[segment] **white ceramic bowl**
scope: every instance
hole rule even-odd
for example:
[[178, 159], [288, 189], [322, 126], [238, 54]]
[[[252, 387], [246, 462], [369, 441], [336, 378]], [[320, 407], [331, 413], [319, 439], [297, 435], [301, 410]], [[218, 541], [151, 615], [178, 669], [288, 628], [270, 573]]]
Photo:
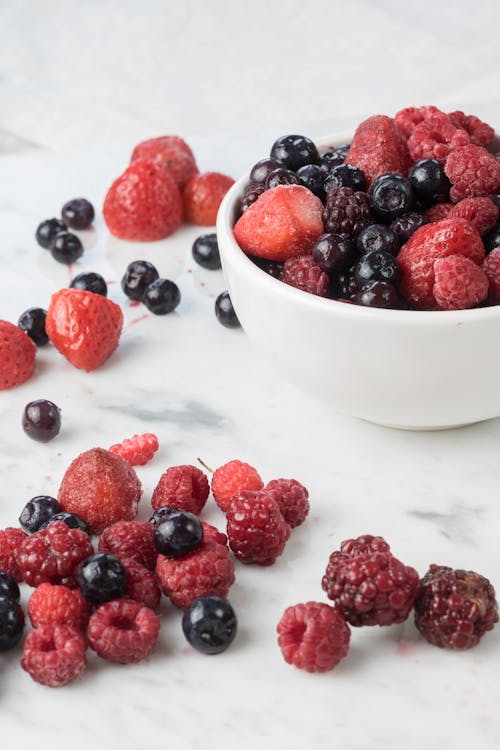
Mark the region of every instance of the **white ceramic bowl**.
[[[500, 306], [460, 311], [442, 311], [436, 312], [371, 309], [323, 298], [298, 290], [271, 277], [250, 260], [235, 241], [233, 231], [238, 202], [248, 181], [247, 174], [235, 183], [222, 202], [217, 219], [217, 233], [223, 268], [234, 307], [244, 330], [261, 355], [277, 369], [285, 379], [331, 405], [339, 412], [388, 426], [409, 429], [439, 429], [463, 425], [500, 416]], [[352, 134], [341, 134], [318, 141], [319, 149], [349, 141]]]

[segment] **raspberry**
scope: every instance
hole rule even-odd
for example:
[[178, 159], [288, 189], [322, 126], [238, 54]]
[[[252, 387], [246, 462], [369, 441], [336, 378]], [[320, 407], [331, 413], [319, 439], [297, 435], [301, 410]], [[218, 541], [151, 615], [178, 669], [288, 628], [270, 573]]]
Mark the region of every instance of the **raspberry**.
[[279, 645], [286, 662], [309, 672], [324, 672], [332, 670], [348, 653], [350, 637], [350, 629], [342, 615], [334, 608], [324, 603], [309, 602], [288, 607], [285, 611], [277, 627]]
[[110, 451], [122, 457], [130, 466], [143, 465], [149, 462], [153, 457], [159, 446], [158, 439], [156, 435], [149, 433], [141, 435], [135, 435], [130, 439], [124, 439], [121, 443], [113, 445], [109, 448]]
[[8, 527], [0, 531], [0, 570], [6, 573], [12, 577], [18, 582], [22, 581], [22, 573], [17, 562], [16, 557], [18, 551], [24, 540], [29, 537], [21, 528]]
[[417, 628], [430, 644], [440, 647], [463, 650], [471, 648], [478, 644], [485, 632], [492, 630], [498, 619], [498, 612], [494, 589], [489, 580], [474, 572], [432, 564], [421, 582], [420, 589], [415, 602], [415, 623]]
[[450, 195], [452, 201], [456, 203], [464, 198], [486, 195], [497, 192], [500, 186], [500, 163], [483, 147], [470, 144], [459, 148], [454, 148], [449, 155], [445, 163], [445, 172], [452, 184]]
[[474, 197], [464, 199], [455, 204], [449, 214], [449, 218], [456, 217], [466, 219], [475, 225], [481, 235], [487, 234], [497, 223], [499, 216], [499, 209], [489, 197]]
[[309, 511], [308, 491], [304, 486], [294, 479], [276, 479], [271, 481], [265, 486], [264, 491], [272, 497], [278, 504], [284, 519], [292, 529], [303, 523]]
[[171, 506], [180, 510], [198, 515], [204, 507], [209, 495], [209, 484], [206, 475], [197, 467], [190, 465], [181, 465], [168, 468], [161, 477], [152, 495], [151, 502], [153, 510], [164, 506]]
[[206, 541], [211, 541], [215, 542], [224, 546], [228, 546], [228, 539], [226, 535], [214, 526], [203, 521], [201, 523], [203, 530], [203, 539]]
[[153, 610], [131, 599], [119, 598], [103, 604], [91, 615], [87, 630], [87, 637], [90, 647], [101, 657], [108, 660], [125, 664], [138, 662], [149, 654], [155, 645], [159, 634], [160, 622]]
[[64, 521], [54, 521], [45, 528], [24, 539], [16, 555], [16, 559], [25, 581], [31, 586], [35, 587], [42, 583], [63, 584], [72, 588], [76, 586], [73, 574], [78, 564], [94, 553], [93, 548], [88, 535], [79, 529], [68, 527]]
[[439, 113], [423, 121], [417, 125], [408, 140], [408, 147], [411, 158], [416, 162], [422, 159], [433, 158], [441, 163], [445, 162], [452, 149], [466, 146], [470, 141], [468, 133], [464, 130], [456, 128], [447, 115]]
[[218, 210], [224, 196], [234, 183], [232, 178], [217, 172], [209, 172], [201, 174], [196, 174], [186, 184], [182, 194], [186, 218], [191, 223], [204, 226], [210, 226], [215, 225]]
[[7, 321], [0, 320], [0, 391], [14, 387], [27, 381], [33, 375], [35, 367], [36, 346], [27, 333], [17, 326]]
[[168, 170], [180, 190], [198, 171], [193, 153], [187, 143], [181, 137], [168, 135], [146, 140], [138, 144], [134, 149], [131, 158], [131, 163], [139, 159], [144, 159], [152, 161], [158, 166]]
[[368, 187], [375, 178], [383, 174], [392, 173], [407, 177], [411, 162], [405, 136], [397, 127], [393, 119], [383, 115], [376, 115], [362, 122], [355, 131], [350, 147], [344, 161], [361, 169], [365, 175]]
[[153, 525], [147, 522], [129, 521], [119, 521], [104, 529], [100, 537], [97, 551], [113, 554], [121, 560], [125, 558], [132, 559], [149, 569], [154, 570], [156, 564], [157, 552], [153, 541], [154, 531]]
[[86, 644], [83, 636], [77, 629], [66, 625], [48, 624], [43, 625], [28, 633], [25, 639], [21, 667], [37, 682], [49, 687], [61, 687], [79, 678], [86, 668]]
[[489, 280], [488, 298], [488, 302], [493, 305], [500, 304], [500, 247], [499, 247], [492, 250], [490, 254], [483, 260], [482, 268]]
[[474, 115], [466, 115], [461, 111], [454, 111], [448, 115], [453, 124], [458, 128], [462, 128], [469, 134], [471, 143], [481, 146], [486, 147], [490, 144], [494, 136], [494, 129]]
[[227, 463], [217, 468], [212, 476], [211, 487], [212, 493], [217, 504], [222, 511], [226, 512], [233, 496], [238, 493], [244, 490], [259, 490], [263, 488], [264, 484], [256, 469], [250, 465], [239, 460], [232, 460]]
[[359, 191], [355, 193], [351, 188], [343, 187], [332, 190], [328, 193], [323, 214], [324, 223], [326, 232], [337, 234], [350, 234], [355, 237], [367, 226], [376, 222], [371, 210], [369, 198], [366, 193]]
[[396, 113], [394, 120], [397, 127], [408, 138], [409, 138], [418, 124], [429, 119], [435, 115], [444, 113], [436, 107], [432, 105], [428, 105], [426, 106], [405, 108]]
[[227, 547], [212, 541], [204, 540], [195, 551], [182, 557], [171, 559], [160, 554], [157, 561], [156, 572], [164, 593], [176, 607], [187, 608], [195, 598], [200, 596], [211, 595], [226, 597], [230, 587], [234, 581], [234, 566]]
[[424, 212], [426, 218], [428, 223], [440, 221], [449, 217], [451, 211], [454, 206], [455, 205], [451, 203], [446, 202], [442, 203], [439, 203], [431, 207]]
[[160, 603], [161, 594], [156, 577], [153, 572], [135, 560], [136, 559], [126, 558], [121, 560], [123, 566], [126, 572], [127, 586], [126, 596], [151, 609], [156, 609]]
[[301, 290], [322, 297], [326, 296], [329, 283], [329, 277], [314, 261], [311, 255], [304, 255], [287, 259], [284, 264], [281, 279], [284, 283]]
[[256, 563], [262, 565], [271, 565], [283, 551], [290, 534], [290, 527], [283, 518], [278, 504], [274, 498], [263, 490], [257, 492], [245, 490], [235, 495], [232, 499], [227, 512], [227, 532], [230, 547], [237, 559], [244, 563]]
[[386, 542], [379, 537], [366, 535], [354, 540], [348, 540], [342, 543], [339, 551], [335, 551], [331, 554], [322, 582], [322, 586], [328, 596], [350, 624], [354, 626], [371, 625], [389, 625], [403, 622], [407, 617], [412, 607], [419, 585], [418, 573], [412, 567], [406, 566], [393, 556]]
[[90, 608], [88, 603], [78, 589], [71, 589], [63, 585], [56, 585], [46, 582], [36, 587], [31, 596], [28, 603], [28, 614], [33, 627], [37, 628], [43, 625], [67, 625], [79, 630], [83, 629], [87, 622]]
[[483, 270], [472, 261], [460, 255], [451, 255], [434, 261], [434, 272], [435, 280], [433, 288], [433, 293], [440, 310], [451, 310], [468, 309], [476, 306], [486, 298], [488, 294], [489, 283], [488, 278]]

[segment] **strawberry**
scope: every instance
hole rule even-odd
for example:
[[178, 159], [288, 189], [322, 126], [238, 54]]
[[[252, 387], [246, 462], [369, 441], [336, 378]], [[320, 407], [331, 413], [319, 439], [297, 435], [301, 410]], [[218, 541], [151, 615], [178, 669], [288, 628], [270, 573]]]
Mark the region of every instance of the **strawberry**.
[[121, 239], [136, 241], [152, 241], [164, 239], [175, 231], [182, 224], [183, 212], [182, 197], [174, 180], [169, 171], [149, 160], [137, 159], [113, 182], [106, 195], [103, 208], [104, 219], [111, 233]]
[[123, 315], [120, 307], [107, 298], [84, 290], [70, 288], [60, 290], [52, 296], [46, 318], [46, 331], [55, 348], [76, 367], [88, 371], [94, 370], [105, 362], [118, 346], [123, 323]]
[[198, 174], [191, 178], [186, 185], [183, 192], [184, 207], [187, 220], [194, 224], [205, 226], [215, 226], [218, 209], [225, 194], [234, 183], [232, 178], [217, 172], [208, 172], [203, 174]]
[[28, 380], [34, 372], [36, 347], [30, 337], [18, 327], [7, 321], [0, 320], [0, 390], [8, 389], [21, 384]]
[[282, 261], [300, 255], [310, 254], [315, 241], [324, 231], [322, 215], [323, 207], [321, 200], [305, 187], [297, 185], [275, 187], [264, 192], [257, 199], [239, 218], [234, 228], [235, 238], [245, 252], [274, 261]]
[[177, 136], [163, 136], [142, 141], [134, 149], [131, 158], [131, 164], [140, 158], [152, 161], [158, 166], [168, 170], [178, 187], [182, 189], [189, 179], [198, 173], [194, 156], [188, 144], [181, 138]]
[[394, 173], [407, 177], [411, 162], [404, 134], [397, 127], [393, 119], [383, 115], [375, 115], [362, 122], [356, 130], [345, 159], [346, 163], [354, 165], [364, 172], [368, 186], [377, 177], [386, 173]]

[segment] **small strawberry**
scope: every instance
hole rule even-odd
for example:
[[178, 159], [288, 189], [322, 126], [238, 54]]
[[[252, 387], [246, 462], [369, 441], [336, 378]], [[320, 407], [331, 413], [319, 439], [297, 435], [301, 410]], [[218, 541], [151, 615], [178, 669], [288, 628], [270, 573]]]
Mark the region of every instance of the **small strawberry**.
[[138, 144], [134, 149], [131, 158], [131, 163], [141, 159], [153, 161], [156, 165], [168, 170], [180, 190], [198, 171], [193, 153], [187, 143], [181, 138], [177, 136], [167, 135], [146, 140]]
[[356, 130], [345, 159], [346, 163], [354, 165], [364, 172], [368, 186], [377, 177], [386, 173], [395, 173], [406, 177], [411, 165], [411, 161], [405, 137], [396, 125], [392, 118], [382, 115], [375, 115], [362, 122]]
[[123, 315], [120, 307], [107, 298], [84, 290], [70, 288], [62, 289], [53, 295], [46, 315], [46, 331], [51, 341], [58, 351], [76, 367], [88, 371], [94, 370], [105, 362], [118, 346], [123, 323]]
[[0, 320], [0, 390], [8, 389], [25, 382], [31, 377], [34, 371], [36, 347], [30, 337], [21, 329], [9, 322]]
[[218, 210], [224, 196], [234, 183], [232, 178], [217, 172], [208, 172], [201, 174], [197, 174], [188, 181], [183, 190], [183, 197], [186, 219], [193, 224], [205, 226], [211, 226], [215, 225]]
[[133, 241], [152, 241], [164, 239], [175, 231], [182, 224], [183, 212], [182, 198], [174, 179], [167, 170], [149, 160], [136, 159], [113, 183], [106, 194], [103, 209], [104, 219], [111, 233], [118, 238]]

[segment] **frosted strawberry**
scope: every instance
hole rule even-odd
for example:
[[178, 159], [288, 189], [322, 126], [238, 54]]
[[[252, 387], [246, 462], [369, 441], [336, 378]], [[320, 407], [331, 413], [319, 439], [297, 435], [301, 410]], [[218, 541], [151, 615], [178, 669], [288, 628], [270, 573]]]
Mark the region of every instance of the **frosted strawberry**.
[[166, 135], [142, 141], [134, 149], [131, 158], [131, 164], [141, 158], [152, 161], [158, 166], [167, 170], [174, 180], [177, 186], [181, 189], [198, 171], [193, 153], [187, 143], [180, 136]]

